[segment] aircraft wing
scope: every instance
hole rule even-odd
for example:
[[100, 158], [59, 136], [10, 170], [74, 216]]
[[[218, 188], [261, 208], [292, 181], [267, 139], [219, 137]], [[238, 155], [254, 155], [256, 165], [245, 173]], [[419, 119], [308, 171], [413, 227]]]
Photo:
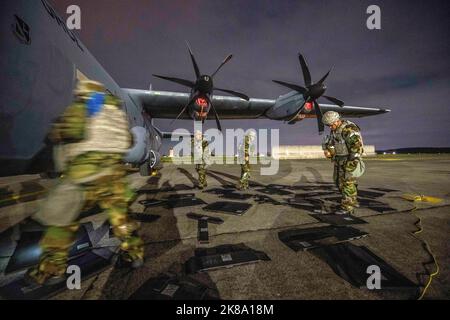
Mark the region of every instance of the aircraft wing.
[[359, 118], [369, 116], [383, 114], [391, 111], [385, 108], [360, 107], [356, 106], [348, 106], [340, 107], [336, 105], [320, 103], [320, 108], [323, 113], [330, 111], [334, 111], [338, 112], [345, 117], [350, 118]]
[[[213, 95], [213, 104], [221, 119], [246, 119], [267, 118], [275, 120], [286, 120], [286, 117], [295, 113], [299, 105], [303, 105], [303, 100], [302, 96], [293, 92], [280, 96], [277, 100], [269, 99], [260, 99], [252, 98], [248, 101], [235, 97]], [[188, 93], [149, 90], [123, 89], [124, 91], [136, 105], [140, 106], [153, 118], [173, 119], [177, 116], [181, 109], [188, 101], [189, 97]], [[391, 111], [389, 109], [381, 108], [374, 108], [350, 106], [339, 107], [334, 105], [321, 103], [320, 106], [323, 113], [330, 110], [337, 111], [345, 117], [362, 117], [381, 114]], [[187, 113], [179, 117], [182, 119], [190, 119]], [[208, 114], [208, 119], [214, 119], [212, 112]], [[309, 117], [315, 117], [312, 113]]]
[[[129, 89], [124, 89], [130, 96], [135, 103], [141, 105], [146, 112], [153, 118], [162, 118], [171, 119], [176, 117], [179, 113], [182, 107], [188, 102], [189, 94], [185, 93], [162, 91], [153, 91]], [[270, 109], [274, 104], [276, 100], [262, 99], [251, 99], [247, 101], [237, 97], [221, 96], [214, 95], [212, 101], [221, 119], [237, 119], [258, 118], [263, 116], [266, 110]], [[182, 119], [190, 119], [187, 113], [179, 117]], [[214, 119], [214, 115], [210, 113], [207, 119]]]

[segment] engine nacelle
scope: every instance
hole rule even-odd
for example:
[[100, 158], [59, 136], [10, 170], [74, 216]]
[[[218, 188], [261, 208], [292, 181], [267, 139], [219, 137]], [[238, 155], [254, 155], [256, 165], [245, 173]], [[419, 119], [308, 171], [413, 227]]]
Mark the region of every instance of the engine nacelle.
[[294, 116], [299, 107], [303, 105], [305, 101], [303, 95], [300, 94], [294, 91], [293, 91], [279, 97], [276, 101], [273, 107], [266, 111], [266, 116], [271, 119], [279, 120], [288, 118]]
[[128, 163], [136, 164], [140, 164], [144, 162], [148, 159], [150, 155], [149, 144], [149, 131], [145, 128], [140, 126], [136, 126], [130, 130], [133, 136], [134, 144], [132, 148], [128, 150], [128, 152], [125, 156], [124, 161]]

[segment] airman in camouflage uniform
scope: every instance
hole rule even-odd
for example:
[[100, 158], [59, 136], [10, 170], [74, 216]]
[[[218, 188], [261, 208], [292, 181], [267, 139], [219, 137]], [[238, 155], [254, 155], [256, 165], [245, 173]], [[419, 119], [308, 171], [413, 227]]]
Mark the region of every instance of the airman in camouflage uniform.
[[207, 139], [206, 141], [201, 131], [196, 131], [192, 140], [192, 147], [195, 161], [196, 157], [200, 163], [196, 163], [195, 168], [198, 174], [198, 188], [202, 189], [207, 187], [206, 170], [209, 160], [209, 151]]
[[121, 241], [119, 257], [121, 262], [132, 267], [137, 267], [143, 264], [144, 249], [142, 240], [135, 234], [140, 225], [128, 217], [127, 213], [129, 201], [134, 197], [133, 191], [128, 187], [125, 170], [122, 163], [123, 156], [132, 145], [126, 115], [121, 106], [121, 101], [107, 93], [102, 84], [92, 81], [80, 81], [75, 92], [75, 100], [55, 123], [50, 134], [50, 139], [57, 144], [55, 148], [65, 157], [58, 162], [63, 169], [63, 176], [58, 185], [50, 191], [49, 195], [34, 218], [48, 227], [40, 243], [42, 251], [39, 265], [27, 272], [26, 279], [41, 284], [50, 284], [62, 280], [66, 271], [69, 250], [74, 242], [79, 225], [77, 221], [82, 208], [98, 203], [107, 214], [114, 233]]
[[361, 136], [359, 127], [355, 124], [347, 120], [341, 120], [339, 113], [332, 111], [327, 111], [323, 117], [323, 123], [331, 128], [331, 133], [324, 142], [323, 147], [325, 156], [334, 162], [334, 173], [333, 178], [335, 183], [342, 195], [340, 209], [335, 213], [340, 214], [350, 214], [354, 212], [354, 208], [359, 206], [357, 199], [357, 187], [356, 178], [361, 176], [364, 172], [365, 166], [361, 158], [363, 153], [363, 141]]
[[244, 142], [240, 145], [239, 150], [239, 161], [241, 164], [241, 176], [237, 188], [240, 190], [246, 190], [249, 188], [250, 170], [250, 157], [253, 152], [253, 142], [256, 136], [255, 131], [250, 131], [250, 133], [245, 135]]

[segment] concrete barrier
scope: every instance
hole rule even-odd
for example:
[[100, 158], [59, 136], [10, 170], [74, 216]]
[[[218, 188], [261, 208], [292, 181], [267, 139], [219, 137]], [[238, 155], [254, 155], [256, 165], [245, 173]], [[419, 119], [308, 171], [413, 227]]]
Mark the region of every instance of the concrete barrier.
[[[284, 145], [272, 148], [272, 157], [276, 159], [316, 159], [325, 158], [323, 151], [321, 146], [311, 145], [313, 146], [304, 146]], [[375, 145], [364, 145], [364, 156], [375, 156]]]

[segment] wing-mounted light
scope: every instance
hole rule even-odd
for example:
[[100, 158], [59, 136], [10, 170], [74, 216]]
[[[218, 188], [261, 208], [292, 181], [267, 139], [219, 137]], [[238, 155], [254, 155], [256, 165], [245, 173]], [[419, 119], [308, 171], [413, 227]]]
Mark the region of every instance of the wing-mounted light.
[[206, 108], [208, 107], [208, 103], [207, 99], [203, 96], [199, 96], [195, 99], [195, 103], [198, 107], [202, 108]]
[[311, 113], [309, 112], [313, 111], [314, 106], [312, 102], [306, 102], [304, 105], [303, 111], [306, 113]]
[[203, 95], [200, 95], [195, 98], [194, 103], [194, 116], [195, 120], [199, 120], [202, 121], [206, 119], [209, 111], [209, 103], [207, 97]]

